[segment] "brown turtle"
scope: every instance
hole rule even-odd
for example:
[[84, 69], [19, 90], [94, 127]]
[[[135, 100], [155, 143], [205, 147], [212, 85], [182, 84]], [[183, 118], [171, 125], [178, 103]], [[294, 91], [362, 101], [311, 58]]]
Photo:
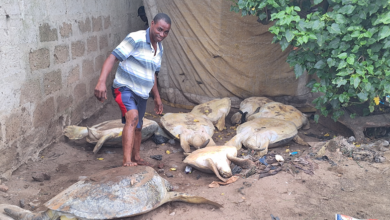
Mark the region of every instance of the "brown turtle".
[[240, 103], [240, 107], [239, 112], [235, 113], [231, 118], [232, 125], [233, 124], [241, 124], [247, 121], [248, 117], [257, 112], [258, 112], [261, 107], [267, 103], [272, 102], [274, 102], [270, 99], [265, 97], [249, 97], [251, 98], [247, 98]]
[[310, 125], [306, 116], [306, 115], [301, 112], [293, 106], [289, 105], [287, 105], [277, 102], [270, 102], [261, 107], [258, 113], [253, 114], [247, 118], [248, 121], [252, 120], [256, 118], [264, 117], [269, 118], [273, 118], [285, 120], [292, 122], [296, 125], [297, 129], [300, 129], [303, 125], [305, 130], [306, 129], [310, 129]]
[[95, 174], [84, 180], [77, 182], [66, 189], [44, 204], [48, 208], [45, 212], [37, 213], [32, 213], [19, 207], [11, 205], [0, 205], [0, 213], [4, 212], [9, 216], [16, 220], [56, 220], [60, 218], [61, 220], [94, 219], [105, 219], [122, 218], [134, 216], [146, 213], [157, 208], [165, 203], [173, 201], [179, 201], [191, 203], [204, 203], [219, 207], [223, 207], [219, 204], [201, 197], [194, 196], [178, 192], [171, 192], [172, 188], [168, 181], [161, 177], [157, 173], [153, 168], [146, 166], [136, 166], [134, 167], [120, 167], [103, 171]]
[[230, 167], [230, 163], [232, 162], [237, 165], [243, 167], [241, 168], [247, 169], [255, 165], [252, 161], [248, 159], [237, 158], [237, 150], [235, 146], [209, 146], [204, 148], [196, 150], [188, 155], [183, 162], [198, 170], [208, 173], [215, 173], [216, 176], [223, 181], [226, 182], [228, 178], [232, 176], [232, 172]]
[[222, 131], [225, 127], [225, 117], [229, 114], [231, 106], [231, 102], [230, 98], [225, 98], [221, 99], [216, 99], [199, 105], [195, 106], [191, 112], [192, 114], [202, 116], [211, 121], [219, 131]]
[[[120, 119], [116, 120], [111, 120], [100, 123], [91, 127], [75, 126], [76, 125], [67, 126], [64, 130], [64, 135], [72, 140], [76, 140], [86, 138], [87, 142], [94, 144], [96, 144], [93, 151], [96, 154], [100, 150], [103, 145], [117, 145], [122, 143], [122, 132], [124, 125]], [[141, 131], [142, 135], [142, 141], [145, 141], [153, 135], [158, 136], [162, 136], [168, 138], [164, 131], [160, 127], [157, 122], [144, 118], [143, 121], [143, 126]]]
[[181, 146], [186, 153], [190, 152], [190, 145], [198, 149], [207, 146], [214, 146], [215, 142], [211, 139], [214, 133], [214, 126], [211, 121], [208, 120], [201, 116], [195, 115], [191, 113], [166, 113], [161, 119], [161, 123], [164, 128], [173, 136], [179, 139]]
[[296, 141], [299, 144], [306, 145], [308, 144], [297, 136], [298, 132], [296, 125], [291, 122], [285, 120], [270, 118], [257, 118], [250, 121], [244, 123], [237, 127], [237, 135], [235, 136], [228, 142], [224, 145], [229, 145], [234, 146], [238, 149], [241, 149], [242, 145], [250, 149], [261, 151], [260, 156], [267, 154], [269, 148], [280, 146], [292, 140]]

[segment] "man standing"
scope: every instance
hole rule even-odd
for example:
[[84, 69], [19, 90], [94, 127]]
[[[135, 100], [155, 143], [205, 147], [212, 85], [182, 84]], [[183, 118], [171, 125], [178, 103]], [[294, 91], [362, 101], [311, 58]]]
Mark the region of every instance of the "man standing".
[[106, 80], [108, 75], [111, 71], [115, 62], [120, 61], [113, 84], [112, 92], [122, 112], [122, 121], [125, 125], [122, 132], [123, 158], [123, 166], [147, 165], [147, 162], [140, 158], [141, 133], [143, 117], [146, 109], [146, 102], [149, 96], [151, 90], [154, 97], [155, 111], [158, 115], [163, 112], [163, 107], [157, 86], [157, 75], [160, 69], [163, 52], [163, 48], [161, 43], [168, 34], [170, 30], [171, 22], [169, 16], [163, 13], [160, 13], [155, 16], [149, 29], [130, 33], [113, 51], [105, 61], [97, 84], [94, 93], [97, 99], [103, 102], [107, 97]]

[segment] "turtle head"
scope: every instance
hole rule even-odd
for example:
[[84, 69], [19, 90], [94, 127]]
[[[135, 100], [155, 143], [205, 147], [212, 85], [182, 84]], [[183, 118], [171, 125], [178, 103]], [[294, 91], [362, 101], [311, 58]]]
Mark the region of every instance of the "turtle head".
[[230, 178], [232, 176], [232, 172], [230, 168], [230, 164], [229, 166], [230, 163], [227, 163], [226, 166], [220, 167], [219, 168], [219, 173], [220, 173], [222, 177], [226, 178]]
[[198, 149], [202, 147], [205, 147], [203, 146], [206, 141], [210, 139], [206, 139], [206, 137], [201, 134], [197, 133], [196, 133], [189, 142], [190, 142], [191, 145]]

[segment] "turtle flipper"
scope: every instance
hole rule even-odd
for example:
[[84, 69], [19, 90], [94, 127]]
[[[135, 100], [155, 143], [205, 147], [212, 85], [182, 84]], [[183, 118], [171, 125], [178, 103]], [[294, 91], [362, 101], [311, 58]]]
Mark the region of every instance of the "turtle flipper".
[[5, 206], [4, 209], [5, 214], [16, 220], [56, 220], [59, 216], [57, 212], [52, 212], [54, 211], [49, 210], [46, 212], [37, 213], [37, 214], [32, 213], [29, 211], [16, 206], [10, 205], [9, 206]]
[[259, 148], [260, 154], [258, 155], [263, 156], [268, 153], [268, 148], [270, 141], [269, 139], [266, 139], [264, 143], [263, 142]]
[[309, 146], [310, 145], [297, 135], [293, 138], [294, 139], [292, 140], [298, 144], [305, 146]]
[[180, 144], [184, 151], [184, 152], [189, 153], [190, 151], [190, 146], [185, 136], [180, 135]]
[[68, 138], [72, 140], [76, 140], [84, 138], [88, 136], [88, 131], [87, 127], [85, 127], [70, 125], [72, 126], [67, 126], [64, 130], [64, 135], [68, 137]]
[[110, 133], [110, 134], [105, 135], [99, 139], [99, 140], [95, 146], [93, 150], [94, 155], [95, 154], [100, 150], [104, 143], [104, 142], [108, 140], [116, 137], [119, 137], [123, 134], [121, 133], [118, 135], [114, 133]]
[[217, 122], [215, 126], [219, 131], [222, 131], [224, 129], [225, 125], [225, 119], [226, 115], [224, 113]]
[[189, 194], [174, 192], [168, 192], [168, 198], [167, 202], [174, 201], [178, 201], [190, 203], [199, 204], [209, 204], [214, 206], [218, 208], [222, 208], [223, 206], [220, 204], [207, 199], [203, 197], [189, 195]]
[[206, 159], [209, 165], [209, 168], [215, 173], [218, 178], [224, 182], [228, 181], [226, 180], [228, 179], [223, 178], [220, 174], [217, 168], [214, 163], [211, 159], [212, 158], [207, 158], [209, 159]]
[[239, 140], [238, 135], [235, 136], [229, 141], [224, 144], [226, 146], [235, 146], [237, 150], [240, 150], [242, 147], [242, 143], [238, 140], [238, 138]]
[[236, 124], [240, 124], [241, 121], [242, 111], [239, 111], [232, 115], [231, 119], [231, 123], [234, 125]]
[[239, 166], [245, 169], [248, 169], [252, 167], [253, 166], [255, 166], [254, 162], [248, 159], [243, 159], [235, 157], [234, 157], [227, 155], [227, 157], [230, 161]]

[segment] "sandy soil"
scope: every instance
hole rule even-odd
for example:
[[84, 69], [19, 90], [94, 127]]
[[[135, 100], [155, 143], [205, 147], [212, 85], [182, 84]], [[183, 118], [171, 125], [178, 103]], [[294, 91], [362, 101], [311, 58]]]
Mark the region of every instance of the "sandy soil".
[[[390, 162], [380, 163], [357, 162], [343, 156], [336, 162], [337, 166], [333, 166], [327, 161], [312, 160], [316, 168], [313, 175], [307, 174], [300, 170], [292, 172], [282, 171], [275, 175], [259, 179], [259, 173], [247, 178], [241, 178], [235, 183], [217, 188], [208, 188], [209, 183], [218, 179], [213, 175], [195, 171], [190, 174], [185, 174], [184, 170], [185, 166], [182, 162], [184, 158], [179, 143], [158, 145], [149, 140], [141, 144], [141, 156], [149, 162], [153, 164], [155, 169], [160, 162], [149, 158], [150, 155], [162, 154], [165, 173], [161, 175], [176, 187], [178, 191], [203, 196], [209, 199], [223, 204], [224, 208], [218, 210], [208, 205], [201, 205], [173, 202], [164, 205], [148, 213], [128, 219], [146, 220], [155, 219], [271, 219], [271, 214], [283, 220], [292, 219], [334, 219], [335, 212], [363, 219], [367, 218], [390, 219]], [[96, 155], [92, 154], [93, 145], [89, 144], [84, 141], [75, 142], [62, 138], [60, 142], [54, 144], [43, 151], [39, 161], [27, 163], [14, 172], [10, 179], [1, 183], [9, 187], [7, 192], [0, 192], [0, 203], [5, 203], [17, 205], [23, 203], [26, 209], [33, 210], [48, 200], [69, 186], [78, 181], [80, 176], [87, 176], [99, 171], [122, 165], [122, 149], [105, 147]], [[118, 119], [120, 115], [119, 108], [114, 103], [109, 103], [106, 107], [92, 117], [81, 124], [90, 126], [106, 120]], [[277, 153], [282, 155], [285, 159], [289, 158], [293, 159], [310, 151], [310, 147], [305, 147], [292, 143], [272, 150]], [[300, 131], [300, 137], [309, 142], [316, 142], [327, 133], [332, 137], [336, 134], [312, 122], [311, 130], [305, 131]], [[233, 136], [229, 134], [235, 131], [230, 128], [230, 119], [232, 112], [227, 119], [227, 129], [214, 135], [215, 142], [222, 145]], [[147, 111], [152, 114], [149, 119], [160, 120], [153, 111], [153, 102], [149, 99]], [[42, 182], [34, 181], [32, 176], [41, 176], [44, 172], [51, 178]], [[187, 112], [188, 110], [180, 109], [164, 106], [164, 112]], [[287, 147], [292, 151], [299, 151], [298, 156], [289, 157], [286, 151]], [[164, 175], [168, 173], [174, 176], [170, 178]], [[174, 166], [178, 171], [169, 171]], [[171, 150], [171, 154], [166, 154], [165, 150]], [[390, 154], [384, 154], [389, 159]]]

